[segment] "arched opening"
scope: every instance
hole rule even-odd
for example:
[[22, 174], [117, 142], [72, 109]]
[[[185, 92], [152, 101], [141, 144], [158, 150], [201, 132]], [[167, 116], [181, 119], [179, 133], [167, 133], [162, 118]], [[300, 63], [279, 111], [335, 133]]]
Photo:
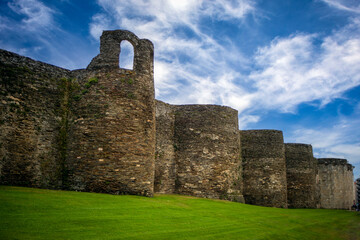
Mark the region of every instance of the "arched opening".
[[120, 44], [120, 48], [119, 63], [119, 67], [121, 68], [133, 70], [134, 56], [134, 49], [133, 45], [129, 42], [125, 40], [122, 40]]

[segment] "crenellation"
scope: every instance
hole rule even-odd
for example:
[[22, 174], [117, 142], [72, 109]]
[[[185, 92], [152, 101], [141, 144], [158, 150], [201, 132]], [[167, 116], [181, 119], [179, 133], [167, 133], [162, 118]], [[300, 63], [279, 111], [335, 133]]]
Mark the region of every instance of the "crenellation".
[[[214, 105], [173, 105], [155, 100], [153, 68], [154, 61], [154, 45], [148, 40], [139, 38], [128, 30], [103, 31], [100, 42], [100, 52], [85, 69], [71, 71], [25, 57], [0, 49], [0, 184], [56, 189], [151, 196], [155, 193], [180, 194], [233, 201], [270, 207], [313, 208], [317, 207], [346, 209], [351, 206], [354, 197], [353, 166], [344, 159], [314, 159], [311, 144], [284, 144], [282, 131], [276, 130], [252, 130], [238, 131], [238, 111], [229, 107]], [[130, 42], [134, 48], [134, 63], [133, 70], [119, 68], [120, 44], [123, 40]]]

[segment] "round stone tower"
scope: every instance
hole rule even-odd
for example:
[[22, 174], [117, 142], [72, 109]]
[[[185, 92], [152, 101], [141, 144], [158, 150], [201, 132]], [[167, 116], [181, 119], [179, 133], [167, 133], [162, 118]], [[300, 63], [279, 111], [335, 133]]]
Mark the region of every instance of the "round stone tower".
[[317, 208], [316, 189], [316, 161], [313, 156], [312, 146], [308, 144], [288, 143], [285, 146], [286, 167], [287, 173], [287, 186], [288, 208]]
[[[148, 40], [139, 38], [129, 31], [115, 30], [117, 31], [104, 31], [101, 37], [100, 48], [100, 54], [93, 59], [86, 70], [73, 71], [73, 75], [78, 81], [78, 85], [74, 87], [73, 100], [72, 119], [69, 123], [69, 142], [67, 154], [68, 184], [70, 189], [83, 191], [102, 192], [117, 194], [132, 194], [148, 196], [153, 196], [155, 145], [155, 115], [153, 65], [153, 44]], [[125, 40], [129, 42], [134, 46], [134, 63], [133, 70], [119, 69], [119, 63], [120, 43]]]
[[176, 192], [180, 194], [211, 198], [226, 199], [234, 201], [243, 202], [242, 192], [241, 166], [238, 130], [238, 112], [231, 108], [222, 106], [210, 105], [180, 105], [174, 106], [175, 112], [175, 128], [174, 132], [176, 161], [177, 169], [177, 178], [175, 184]]
[[353, 179], [353, 166], [348, 163], [346, 159], [328, 158], [318, 158], [318, 166], [320, 197], [320, 208], [337, 209], [348, 209], [352, 206], [354, 198]]
[[263, 206], [274, 207], [278, 207], [287, 208], [287, 192], [285, 155], [283, 137], [282, 131], [274, 130], [246, 130], [240, 132], [241, 147], [243, 166], [243, 180], [244, 188], [243, 192], [245, 200], [245, 203]]

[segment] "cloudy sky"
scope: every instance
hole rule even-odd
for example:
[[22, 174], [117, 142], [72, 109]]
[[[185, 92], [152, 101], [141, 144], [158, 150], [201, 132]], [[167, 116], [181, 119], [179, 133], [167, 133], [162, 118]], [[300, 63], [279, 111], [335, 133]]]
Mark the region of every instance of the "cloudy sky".
[[[99, 0], [95, 1], [63, 0], [56, 1], [44, 0], [5, 0], [0, 2], [0, 48], [69, 69], [85, 68], [91, 60], [99, 51], [99, 37], [103, 30], [122, 29], [130, 30], [140, 37], [150, 39], [155, 45], [155, 78], [156, 98], [172, 104], [217, 104], [229, 106], [239, 110], [239, 129], [278, 129], [284, 132], [285, 142], [311, 143], [316, 157], [332, 157], [347, 158], [355, 167], [355, 177], [360, 177], [360, 6], [359, 0], [165, 0]], [[132, 48], [122, 43], [122, 68], [131, 66], [126, 54]]]

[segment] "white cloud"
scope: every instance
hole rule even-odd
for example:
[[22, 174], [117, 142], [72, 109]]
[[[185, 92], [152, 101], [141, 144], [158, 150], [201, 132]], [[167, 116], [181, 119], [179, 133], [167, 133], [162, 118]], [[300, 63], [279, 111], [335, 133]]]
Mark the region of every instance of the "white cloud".
[[8, 7], [16, 13], [25, 17], [22, 20], [22, 27], [28, 30], [34, 30], [40, 28], [48, 27], [54, 24], [53, 18], [54, 10], [46, 6], [42, 2], [35, 0], [15, 0], [8, 3]]
[[149, 39], [155, 44], [155, 78], [156, 98], [173, 104], [200, 103], [219, 104], [233, 107], [245, 115], [241, 115], [242, 120], [240, 125], [245, 128], [249, 124], [254, 123], [260, 120], [260, 116], [255, 116], [252, 112], [261, 109], [270, 109], [285, 112], [295, 112], [298, 105], [302, 103], [317, 100], [323, 105], [342, 95], [342, 92], [360, 84], [360, 58], [360, 25], [358, 19], [353, 19], [352, 23], [328, 36], [317, 34], [296, 33], [287, 37], [274, 39], [269, 45], [259, 49], [253, 58], [245, 59], [234, 41], [226, 41], [226, 35], [220, 39], [206, 32], [202, 20], [220, 21], [228, 21], [242, 24], [246, 16], [260, 12], [255, 7], [255, 2], [250, 0], [230, 1], [221, 0], [211, 1], [164, 1], [146, 0], [123, 1], [98, 0], [98, 4], [103, 8], [103, 12], [95, 16], [90, 26], [92, 36], [98, 37], [101, 28], [126, 29], [130, 30], [140, 37]]
[[[335, 98], [340, 97], [343, 92], [360, 84], [360, 47], [360, 23], [355, 20], [344, 28], [322, 39], [318, 35], [304, 34], [295, 34], [286, 38], [278, 38], [272, 41], [271, 45], [260, 49], [256, 54], [255, 59], [257, 66], [260, 70], [252, 72], [250, 76], [258, 90], [257, 94], [258, 98], [257, 101], [264, 107], [270, 109], [279, 109], [284, 112], [293, 112], [299, 104], [316, 100], [320, 100], [323, 106]], [[319, 47], [314, 44], [315, 40], [323, 41]]]
[[288, 142], [305, 143], [310, 143], [313, 147], [315, 157], [322, 158], [345, 158], [356, 167], [355, 170], [355, 174], [360, 174], [360, 137], [357, 130], [360, 123], [359, 115], [360, 113], [360, 109], [356, 109], [354, 114], [350, 117], [338, 120], [334, 125], [319, 127], [314, 129], [299, 127], [294, 131], [289, 133], [289, 137], [285, 140]]
[[360, 12], [360, 4], [358, 0], [320, 0], [326, 3], [330, 6], [337, 9], [344, 11], [351, 12], [359, 14]]
[[92, 17], [92, 21], [90, 24], [90, 33], [92, 37], [96, 40], [100, 40], [99, 39], [103, 31], [104, 30], [108, 30], [110, 27], [110, 22], [106, 15], [102, 14], [97, 14]]
[[260, 120], [260, 116], [254, 115], [240, 115], [239, 120], [239, 129], [245, 129], [247, 125], [251, 123], [255, 123], [259, 121]]
[[229, 105], [240, 110], [247, 108], [250, 101], [242, 88], [235, 83], [240, 76], [237, 70], [228, 67], [228, 63], [236, 61], [246, 64], [245, 59], [240, 52], [236, 49], [231, 41], [227, 42], [228, 47], [221, 44], [213, 37], [207, 34], [202, 30], [201, 20], [205, 18], [240, 21], [244, 18], [255, 11], [254, 2], [250, 0], [226, 1], [222, 0], [210, 1], [199, 0], [195, 1], [190, 0], [178, 1], [153, 0], [147, 1], [142, 0], [122, 1], [98, 0], [98, 4], [103, 8], [104, 12], [95, 16], [90, 26], [90, 30], [93, 37], [98, 37], [99, 33], [98, 29], [103, 28], [103, 22], [112, 23], [112, 28], [129, 29], [140, 37], [151, 39], [155, 46], [155, 79], [156, 97], [167, 102], [176, 104], [195, 103], [213, 103]]

